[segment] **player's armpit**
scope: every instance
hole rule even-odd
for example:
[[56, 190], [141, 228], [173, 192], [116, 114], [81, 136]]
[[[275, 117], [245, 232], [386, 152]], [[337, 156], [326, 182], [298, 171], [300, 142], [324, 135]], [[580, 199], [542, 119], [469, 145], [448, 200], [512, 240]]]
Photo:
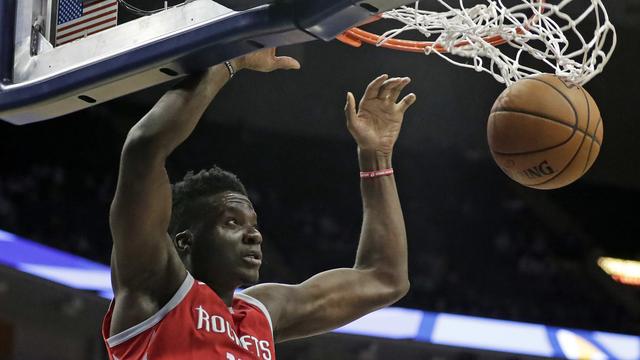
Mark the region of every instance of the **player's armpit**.
[[275, 341], [280, 342], [319, 334], [335, 329], [378, 309], [392, 304], [404, 296], [408, 290], [408, 284], [393, 284], [386, 281], [382, 281], [375, 271], [343, 268], [326, 271], [316, 275], [298, 285], [288, 285], [271, 283], [258, 285], [245, 290], [247, 294], [261, 301], [269, 310], [273, 324]]

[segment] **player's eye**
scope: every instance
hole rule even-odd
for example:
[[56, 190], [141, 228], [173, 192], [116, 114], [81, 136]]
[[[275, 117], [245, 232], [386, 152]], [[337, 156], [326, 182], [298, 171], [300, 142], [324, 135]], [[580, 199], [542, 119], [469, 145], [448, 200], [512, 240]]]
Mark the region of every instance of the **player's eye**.
[[227, 220], [226, 220], [225, 224], [228, 225], [233, 226], [238, 225], [238, 223], [236, 219], [235, 218], [231, 218]]

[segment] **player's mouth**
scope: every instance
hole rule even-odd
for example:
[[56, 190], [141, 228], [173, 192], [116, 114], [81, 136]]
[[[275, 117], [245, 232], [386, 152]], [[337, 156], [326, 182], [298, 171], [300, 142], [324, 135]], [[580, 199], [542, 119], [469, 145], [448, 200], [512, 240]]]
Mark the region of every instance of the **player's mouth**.
[[262, 259], [262, 252], [258, 251], [253, 250], [255, 251], [250, 251], [245, 253], [243, 257], [242, 257], [244, 261], [249, 263], [253, 265], [257, 265], [257, 266], [261, 265]]

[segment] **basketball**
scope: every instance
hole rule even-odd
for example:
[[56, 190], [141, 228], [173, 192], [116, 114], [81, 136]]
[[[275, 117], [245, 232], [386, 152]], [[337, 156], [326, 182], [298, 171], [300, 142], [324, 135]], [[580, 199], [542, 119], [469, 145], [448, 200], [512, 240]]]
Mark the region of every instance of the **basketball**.
[[487, 126], [488, 144], [494, 159], [500, 168], [512, 179], [525, 186], [538, 189], [556, 189], [574, 182], [587, 172], [599, 154], [603, 137], [603, 125], [599, 110], [595, 102], [585, 89], [580, 86], [566, 83], [555, 75], [541, 74], [520, 80], [510, 86], [501, 93], [492, 107]]

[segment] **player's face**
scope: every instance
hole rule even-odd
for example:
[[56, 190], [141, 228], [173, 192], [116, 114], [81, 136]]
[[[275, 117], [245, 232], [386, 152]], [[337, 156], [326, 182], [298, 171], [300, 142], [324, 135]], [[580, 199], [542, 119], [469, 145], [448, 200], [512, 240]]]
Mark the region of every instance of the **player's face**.
[[210, 281], [218, 286], [231, 287], [256, 283], [259, 277], [259, 271], [262, 261], [262, 254], [261, 250], [262, 236], [257, 228], [257, 215], [250, 200], [246, 196], [233, 192], [223, 192], [210, 198], [212, 213], [204, 214], [207, 218], [203, 233], [195, 242], [194, 247], [193, 260], [194, 272], [204, 281]]

